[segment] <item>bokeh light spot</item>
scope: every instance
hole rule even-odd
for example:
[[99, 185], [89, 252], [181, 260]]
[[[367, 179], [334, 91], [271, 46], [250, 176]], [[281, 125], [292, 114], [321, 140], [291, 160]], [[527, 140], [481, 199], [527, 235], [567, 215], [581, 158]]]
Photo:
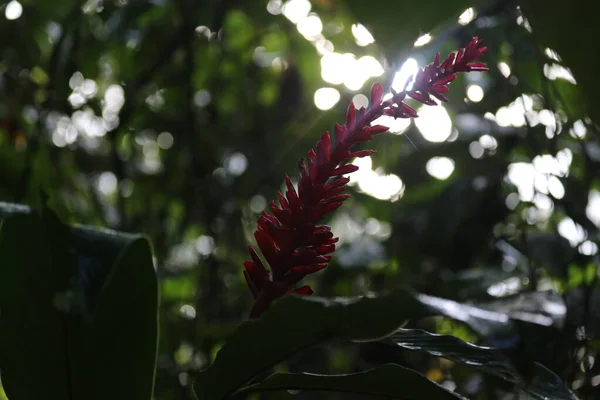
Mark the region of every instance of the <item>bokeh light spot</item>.
[[111, 172], [107, 171], [102, 173], [98, 178], [98, 189], [102, 194], [106, 195], [110, 195], [115, 193], [118, 184], [116, 176]]
[[414, 120], [415, 124], [425, 139], [431, 142], [444, 142], [449, 138], [452, 132], [452, 122], [445, 108], [442, 105], [433, 107], [425, 106], [420, 108], [418, 112], [420, 116]]
[[308, 16], [300, 21], [297, 25], [298, 30], [305, 38], [309, 39], [313, 39], [317, 37], [322, 32], [323, 26], [321, 19], [317, 15], [313, 14]]
[[440, 180], [444, 180], [448, 178], [453, 172], [455, 167], [454, 162], [452, 159], [445, 157], [432, 157], [426, 164], [426, 169], [429, 174], [435, 178]]
[[466, 25], [470, 23], [475, 18], [476, 14], [475, 9], [471, 7], [467, 9], [459, 16], [458, 21], [459, 25]]
[[363, 47], [375, 42], [375, 40], [373, 36], [365, 26], [361, 24], [353, 24], [351, 28], [352, 33], [355, 39], [357, 45]]
[[307, 0], [289, 0], [283, 5], [282, 10], [283, 15], [296, 25], [298, 23], [307, 17], [311, 9], [311, 3]]
[[17, 1], [16, 0], [12, 0], [6, 5], [5, 12], [5, 16], [7, 20], [15, 20], [21, 17], [21, 16], [23, 12], [23, 8], [21, 4]]
[[501, 62], [497, 64], [497, 66], [500, 72], [503, 76], [507, 78], [510, 76], [511, 72], [511, 70], [508, 64], [504, 62]]
[[475, 102], [479, 102], [483, 99], [484, 95], [484, 92], [482, 87], [478, 85], [470, 85], [467, 89], [467, 96], [470, 101]]
[[172, 147], [173, 143], [174, 143], [174, 139], [171, 133], [167, 132], [163, 132], [158, 135], [157, 140], [158, 146], [162, 149], [166, 150]]
[[339, 91], [334, 88], [321, 88], [314, 92], [314, 100], [315, 106], [321, 110], [327, 110], [332, 108], [340, 99], [340, 95]]
[[205, 256], [210, 255], [214, 251], [215, 247], [215, 240], [210, 236], [206, 235], [202, 235], [197, 238], [195, 242], [195, 247], [198, 253]]
[[417, 62], [414, 58], [408, 58], [403, 64], [399, 71], [395, 75], [392, 84], [392, 88], [398, 92], [404, 90], [411, 79], [419, 70], [419, 66]]
[[563, 218], [559, 223], [557, 229], [559, 234], [569, 241], [572, 246], [575, 246], [580, 244], [586, 239], [587, 235], [586, 231], [578, 224], [574, 222], [571, 218]]
[[415, 41], [414, 46], [417, 47], [423, 46], [430, 42], [432, 38], [432, 36], [428, 33], [421, 36]]
[[248, 164], [248, 160], [246, 156], [240, 152], [236, 152], [226, 158], [224, 163], [224, 167], [228, 173], [235, 176], [239, 176], [243, 174], [247, 168]]
[[401, 197], [404, 191], [404, 184], [400, 178], [394, 174], [386, 174], [380, 167], [375, 170], [372, 169], [372, 161], [371, 157], [365, 157], [354, 159], [353, 164], [359, 167], [358, 171], [347, 175], [350, 179], [349, 185], [358, 185], [358, 188], [364, 193], [380, 200], [385, 200], [396, 201]]

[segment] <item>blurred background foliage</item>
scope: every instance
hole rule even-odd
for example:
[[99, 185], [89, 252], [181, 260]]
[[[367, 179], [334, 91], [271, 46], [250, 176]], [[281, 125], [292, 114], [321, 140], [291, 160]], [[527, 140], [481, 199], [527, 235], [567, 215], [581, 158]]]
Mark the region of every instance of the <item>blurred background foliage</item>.
[[[543, 332], [533, 332], [524, 351], [562, 377], [583, 399], [600, 397], [600, 364], [594, 362], [600, 348], [600, 292], [596, 281], [600, 218], [598, 119], [595, 71], [598, 46], [587, 42], [595, 33], [592, 17], [596, 6], [582, 2], [571, 8], [559, 2], [470, 1], [294, 0], [247, 1], [137, 0], [0, 1], [0, 200], [34, 205], [41, 187], [50, 192], [64, 222], [101, 226], [150, 236], [161, 289], [160, 340], [154, 399], [189, 399], [190, 372], [207, 366], [229, 333], [246, 317], [252, 300], [240, 271], [257, 217], [280, 188], [286, 172], [294, 178], [298, 159], [342, 116], [349, 102], [366, 107], [365, 93], [375, 80], [401, 90], [418, 67], [467, 43], [474, 35], [484, 39], [489, 49], [484, 58], [492, 71], [461, 76], [452, 85], [449, 105], [421, 109], [418, 120], [389, 121], [393, 131], [375, 139], [376, 155], [356, 162], [361, 168], [352, 178], [352, 197], [328, 222], [341, 240], [330, 267], [310, 279], [318, 294], [326, 296], [356, 295], [387, 290], [405, 284], [421, 292], [516, 314], [549, 309], [556, 305], [548, 290], [558, 291], [567, 306], [567, 319]], [[398, 349], [394, 359], [473, 399], [518, 398], [510, 384], [442, 359]], [[280, 367], [288, 371], [351, 372], [391, 357], [373, 348], [333, 346], [308, 352]], [[411, 325], [478, 343], [478, 337], [464, 325], [439, 317]], [[276, 393], [254, 398], [351, 398], [312, 393]]]

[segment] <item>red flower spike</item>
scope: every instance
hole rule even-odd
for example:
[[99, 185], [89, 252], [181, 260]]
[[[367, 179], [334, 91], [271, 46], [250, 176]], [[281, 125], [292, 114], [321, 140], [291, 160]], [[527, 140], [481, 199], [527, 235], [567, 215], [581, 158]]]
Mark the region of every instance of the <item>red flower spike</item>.
[[440, 93], [432, 92], [431, 95], [432, 95], [441, 101], [446, 103], [448, 100], [445, 96]]
[[353, 103], [349, 104], [344, 125], [335, 124], [335, 140], [333, 144], [328, 132], [323, 133], [315, 148], [309, 151], [305, 160], [299, 162], [298, 192], [294, 187], [290, 178], [285, 176], [286, 190], [277, 194], [279, 206], [273, 200], [268, 205], [273, 215], [263, 213], [258, 219], [258, 227], [255, 233], [257, 243], [271, 269], [271, 275], [253, 248], [248, 247], [252, 261], [245, 261], [243, 273], [255, 301], [250, 313], [250, 318], [257, 318], [265, 312], [273, 301], [286, 294], [310, 295], [314, 293], [310, 286], [293, 287], [304, 277], [325, 268], [335, 250], [337, 240], [328, 226], [316, 224], [322, 217], [341, 206], [350, 195], [342, 193], [350, 178], [340, 176], [356, 171], [358, 167], [349, 163], [353, 158], [373, 155], [373, 150], [351, 150], [354, 145], [370, 141], [375, 135], [388, 131], [388, 126], [371, 124], [382, 115], [398, 118], [418, 118], [417, 111], [403, 102], [407, 96], [427, 105], [437, 105], [432, 96], [444, 102], [449, 101], [443, 94], [449, 91], [449, 86], [459, 72], [488, 71], [486, 65], [476, 61], [487, 49], [476, 36], [465, 47], [441, 60], [439, 52], [435, 56], [434, 62], [419, 70], [415, 78], [411, 89], [398, 92], [391, 90], [392, 98], [383, 102], [383, 88], [377, 83], [371, 87], [370, 107], [356, 110]]
[[263, 270], [266, 272], [266, 270], [263, 265], [262, 262], [255, 251], [251, 246], [247, 246], [248, 250], [253, 262]]
[[278, 208], [276, 205], [274, 201], [271, 201], [269, 205], [271, 211], [278, 220], [280, 220], [283, 225], [288, 226], [290, 225], [291, 221], [291, 214], [290, 210]]
[[334, 176], [341, 175], [354, 172], [360, 168], [356, 166], [351, 164], [347, 164], [347, 165], [342, 166], [333, 170], [330, 175], [330, 176]]
[[449, 55], [441, 65], [441, 69], [446, 70], [453, 64], [456, 54], [454, 53], [450, 53]]
[[371, 92], [371, 104], [380, 104], [383, 97], [383, 88], [379, 83], [375, 83], [372, 87]]
[[465, 49], [464, 48], [459, 50], [456, 56], [455, 63], [456, 64], [461, 64], [461, 61], [463, 61], [463, 58], [465, 53]]
[[443, 78], [438, 79], [435, 83], [437, 85], [444, 85], [448, 83], [449, 83], [455, 79], [456, 79], [457, 75], [455, 74], [451, 74]]
[[[360, 158], [364, 157], [369, 156], [375, 153], [375, 150], [361, 150], [363, 151], [359, 151], [350, 153], [350, 157], [353, 158]], [[386, 128], [386, 132], [388, 130], [387, 126]]]
[[386, 132], [389, 130], [389, 127], [381, 125], [374, 125], [364, 129], [368, 129], [369, 133], [372, 135], [374, 135]]
[[286, 192], [286, 197], [288, 201], [290, 208], [293, 212], [298, 212], [300, 207], [300, 202], [298, 196], [290, 178], [286, 175], [286, 185], [288, 190]]
[[348, 107], [346, 119], [346, 126], [348, 130], [352, 130], [354, 129], [355, 117], [356, 110], [352, 101], [349, 105]]
[[351, 141], [349, 139], [349, 143], [351, 146], [357, 143], [364, 142], [372, 140], [373, 136], [369, 131], [368, 128], [365, 128], [358, 131]]
[[326, 214], [333, 211], [338, 208], [344, 203], [340, 202], [337, 202], [339, 203], [322, 204], [321, 211], [320, 209], [319, 217], [321, 217]]
[[335, 125], [335, 130], [336, 142], [344, 142], [346, 138], [346, 132], [347, 134], [345, 127], [343, 127], [338, 124]]
[[484, 63], [471, 63], [473, 64], [468, 64], [467, 67], [469, 67], [469, 71], [477, 71], [488, 72], [489, 70]]
[[342, 195], [337, 195], [332, 197], [321, 200], [322, 201], [318, 204], [326, 204], [331, 203], [342, 202], [349, 198], [350, 196], [350, 194], [340, 194]]
[[245, 268], [243, 271], [243, 274], [247, 284], [250, 290], [254, 297], [255, 299], [258, 296], [262, 288], [263, 287], [257, 287], [255, 281], [256, 283], [256, 278], [251, 278], [249, 275], [249, 270], [247, 264], [254, 265], [249, 262], [245, 260], [244, 264]]
[[317, 163], [322, 164], [329, 160], [330, 146], [330, 137], [328, 132], [325, 132], [322, 136], [320, 140], [317, 145]]
[[449, 89], [447, 86], [435, 85], [431, 87], [431, 91], [433, 92], [440, 93], [445, 93], [449, 91]]
[[402, 103], [400, 107], [405, 115], [407, 115], [407, 116], [403, 118], [414, 118], [418, 117], [417, 111], [408, 105], [404, 103]]
[[294, 293], [301, 295], [311, 295], [315, 292], [309, 287], [311, 286], [304, 286], [294, 290]]
[[350, 179], [346, 177], [342, 177], [344, 178], [339, 178], [334, 180], [324, 187], [331, 187], [344, 186], [351, 181], [350, 180]]
[[421, 93], [416, 92], [414, 93], [409, 93], [409, 96], [414, 99], [425, 104], [426, 104], [432, 100], [427, 96]]
[[363, 121], [366, 115], [366, 109], [363, 107], [362, 107], [357, 111], [358, 113], [356, 120], [358, 121], [362, 124], [361, 120], [362, 121]]

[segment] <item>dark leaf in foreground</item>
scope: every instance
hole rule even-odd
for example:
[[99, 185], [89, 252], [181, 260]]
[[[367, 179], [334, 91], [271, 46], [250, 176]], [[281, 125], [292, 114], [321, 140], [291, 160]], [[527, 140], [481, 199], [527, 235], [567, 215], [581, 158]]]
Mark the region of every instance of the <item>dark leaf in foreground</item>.
[[445, 358], [458, 363], [462, 363], [513, 383], [532, 396], [539, 399], [574, 400], [575, 396], [555, 374], [540, 364], [534, 362], [534, 378], [528, 381], [521, 376], [518, 371], [502, 352], [494, 348], [479, 346], [465, 342], [458, 338], [448, 335], [436, 335], [422, 330], [412, 329], [400, 329], [381, 343], [413, 350], [423, 351], [435, 356]]
[[[320, 343], [334, 340], [364, 342], [376, 341], [391, 335], [408, 320], [437, 315], [443, 315], [466, 323], [479, 334], [507, 350], [521, 341], [517, 324], [506, 314], [448, 300], [416, 293], [406, 290], [398, 290], [388, 294], [376, 297], [328, 299], [317, 297], [288, 296], [277, 302], [262, 318], [242, 324], [228, 339], [217, 355], [213, 364], [198, 374], [193, 388], [198, 398], [223, 399], [250, 383], [254, 379], [291, 355]], [[524, 382], [528, 380], [514, 372], [512, 382]], [[503, 358], [505, 365], [511, 365], [509, 358]], [[520, 371], [524, 368], [511, 367], [515, 371]]]
[[[158, 299], [157, 284], [148, 241], [140, 236], [82, 227], [72, 228], [62, 224], [49, 210], [43, 210], [43, 219], [29, 209], [1, 203], [0, 208], [1, 227], [0, 234], [0, 309], [0, 364], [3, 386], [9, 399], [51, 398], [56, 399], [112, 399], [145, 400], [150, 398], [153, 390], [158, 324], [157, 313]], [[78, 287], [76, 273], [69, 267], [78, 264], [80, 256], [93, 257], [101, 270], [109, 271], [104, 279]], [[94, 303], [87, 303], [93, 297]]]
[[243, 388], [243, 392], [260, 391], [297, 390], [326, 391], [352, 393], [379, 396], [401, 400], [418, 400], [427, 399], [452, 400], [464, 398], [431, 381], [415, 371], [395, 364], [386, 364], [363, 372], [340, 375], [323, 375], [303, 373], [277, 373], [270, 376], [260, 383]]

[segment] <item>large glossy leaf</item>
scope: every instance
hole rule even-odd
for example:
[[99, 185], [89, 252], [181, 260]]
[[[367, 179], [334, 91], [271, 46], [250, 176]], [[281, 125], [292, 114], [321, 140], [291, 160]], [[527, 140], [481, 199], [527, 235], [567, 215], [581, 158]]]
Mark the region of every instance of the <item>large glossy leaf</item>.
[[193, 387], [198, 399], [223, 399], [249, 382], [259, 374], [293, 354], [321, 342], [334, 339], [351, 340], [373, 340], [387, 336], [402, 324], [407, 318], [419, 316], [415, 307], [404, 312], [398, 312], [413, 298], [406, 292], [397, 292], [393, 295], [355, 300], [342, 299], [337, 301], [316, 297], [307, 297], [287, 296], [279, 301], [259, 320], [245, 322], [228, 339], [209, 368], [199, 373]]
[[246, 387], [242, 391], [269, 391], [292, 390], [331, 391], [372, 395], [401, 400], [411, 400], [432, 399], [449, 400], [462, 399], [464, 398], [431, 381], [415, 371], [395, 364], [386, 364], [379, 367], [357, 373], [338, 375], [323, 375], [303, 373], [277, 373], [270, 376], [260, 383]]
[[0, 204], [0, 215], [3, 219], [0, 234], [0, 309], [0, 365], [4, 389], [11, 400], [38, 398], [59, 399], [102, 399], [106, 398], [147, 400], [152, 396], [157, 335], [157, 285], [148, 241], [140, 237], [87, 228], [68, 228], [46, 209], [39, 215], [23, 207]]
[[53, 305], [52, 274], [48, 260], [49, 250], [46, 245], [40, 220], [32, 214], [19, 214], [4, 220], [0, 234], [0, 310], [0, 365], [4, 390], [10, 398], [15, 400], [40, 398], [59, 399], [70, 399], [69, 368], [68, 355], [64, 340], [64, 322], [59, 316]]
[[386, 337], [398, 329], [406, 320], [435, 315], [443, 315], [463, 322], [491, 342], [506, 349], [520, 342], [519, 331], [516, 324], [506, 314], [435, 297], [414, 293], [407, 290], [398, 290], [388, 294], [373, 298], [347, 299], [328, 299], [316, 297], [304, 297], [288, 296], [280, 300], [260, 320], [244, 322], [228, 339], [217, 355], [213, 365], [199, 373], [193, 386], [198, 398], [223, 399], [243, 386], [274, 365], [295, 353], [319, 343], [335, 339], [349, 341], [374, 341]]
[[[102, 249], [102, 243], [111, 242], [109, 247], [120, 248], [117, 261], [109, 273], [104, 286], [98, 289], [98, 298], [92, 313], [93, 321], [78, 339], [81, 351], [74, 355], [77, 365], [89, 365], [93, 373], [83, 370], [78, 371], [74, 378], [79, 384], [80, 398], [102, 399], [109, 398], [136, 399], [144, 400], [151, 399], [154, 381], [158, 332], [158, 288], [149, 243], [146, 239], [136, 235], [117, 234], [110, 231], [101, 231], [81, 227], [73, 230], [81, 240], [79, 248], [79, 259], [91, 256], [83, 253], [86, 244], [92, 255]], [[90, 387], [94, 387], [94, 394], [90, 395]]]
[[555, 1], [533, 0], [522, 1], [521, 7], [533, 30], [535, 36], [542, 47], [549, 47], [557, 51], [564, 62], [571, 70], [586, 98], [586, 104], [582, 105], [596, 123], [600, 123], [600, 98], [596, 95], [600, 89], [600, 84], [596, 78], [596, 69], [600, 61], [600, 53], [588, 45], [596, 33], [596, 19], [600, 9], [597, 2], [580, 0], [569, 3]]
[[540, 364], [535, 363], [533, 379], [525, 379], [503, 353], [494, 348], [479, 346], [465, 342], [458, 338], [448, 335], [435, 335], [422, 330], [412, 329], [400, 329], [381, 343], [413, 350], [423, 351], [435, 356], [442, 357], [458, 363], [463, 363], [475, 368], [504, 379], [513, 383], [529, 394], [539, 399], [574, 400], [575, 396], [555, 374]]

